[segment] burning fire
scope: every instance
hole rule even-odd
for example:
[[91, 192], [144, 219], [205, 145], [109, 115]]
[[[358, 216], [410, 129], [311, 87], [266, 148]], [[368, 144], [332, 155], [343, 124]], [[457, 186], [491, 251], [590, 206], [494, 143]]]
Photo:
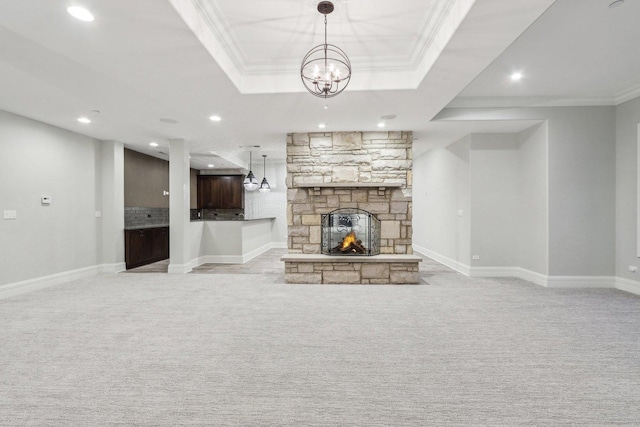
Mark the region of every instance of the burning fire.
[[348, 248], [351, 244], [356, 242], [356, 236], [354, 231], [352, 231], [346, 235], [344, 239], [342, 244], [342, 248], [344, 249]]

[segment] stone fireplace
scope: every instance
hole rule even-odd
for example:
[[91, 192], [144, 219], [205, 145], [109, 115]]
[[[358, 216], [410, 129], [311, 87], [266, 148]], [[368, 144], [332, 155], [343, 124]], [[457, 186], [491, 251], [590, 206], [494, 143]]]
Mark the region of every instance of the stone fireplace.
[[[418, 257], [412, 254], [412, 201], [411, 196], [412, 132], [337, 132], [333, 133], [296, 133], [287, 135], [287, 188], [288, 254], [282, 258], [285, 263], [285, 275], [287, 283], [418, 283]], [[349, 227], [333, 222], [329, 225], [329, 215], [337, 211], [358, 216], [358, 221], [371, 214], [379, 228], [373, 244], [368, 240], [371, 234], [354, 238], [367, 251], [375, 245], [375, 252], [362, 257], [330, 253], [338, 243], [329, 247]], [[323, 232], [323, 219], [329, 226]]]

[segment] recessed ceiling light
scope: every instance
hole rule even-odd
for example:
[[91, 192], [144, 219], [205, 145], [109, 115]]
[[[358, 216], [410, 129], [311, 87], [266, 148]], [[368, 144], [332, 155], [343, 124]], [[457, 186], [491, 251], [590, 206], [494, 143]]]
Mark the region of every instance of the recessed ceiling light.
[[385, 127], [385, 123], [383, 122], [379, 122], [377, 125], [377, 127], [381, 128]]
[[87, 124], [91, 123], [91, 120], [85, 117], [81, 117], [76, 120], [81, 123]]
[[91, 22], [95, 19], [93, 15], [86, 9], [82, 7], [78, 6], [73, 6], [68, 8], [67, 9], [68, 13], [77, 19], [87, 22]]
[[515, 73], [511, 74], [510, 79], [513, 81], [519, 81], [523, 78], [523, 74], [519, 72], [513, 72]]
[[326, 128], [326, 124], [322, 123], [320, 123], [319, 125], [318, 123], [318, 128], [322, 129]]
[[609, 4], [609, 8], [614, 8], [620, 6], [624, 3], [624, 0], [616, 0]]
[[158, 143], [154, 142], [150, 142], [149, 145], [153, 147], [158, 147]]
[[210, 168], [213, 168], [215, 166], [212, 164], [208, 164], [209, 169]]
[[212, 115], [211, 117], [210, 115], [210, 120], [216, 122], [217, 122], [221, 121], [221, 117], [216, 115]]

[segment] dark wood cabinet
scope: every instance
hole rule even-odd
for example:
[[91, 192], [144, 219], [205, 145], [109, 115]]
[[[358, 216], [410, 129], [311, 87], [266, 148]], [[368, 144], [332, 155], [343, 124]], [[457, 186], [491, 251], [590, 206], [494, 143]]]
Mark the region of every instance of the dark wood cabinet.
[[244, 188], [243, 184], [244, 176], [240, 175], [200, 175], [198, 178], [198, 209], [244, 209]]
[[127, 269], [133, 268], [148, 264], [169, 258], [169, 227], [157, 227], [155, 228], [149, 228], [133, 230], [125, 230], [125, 261]]

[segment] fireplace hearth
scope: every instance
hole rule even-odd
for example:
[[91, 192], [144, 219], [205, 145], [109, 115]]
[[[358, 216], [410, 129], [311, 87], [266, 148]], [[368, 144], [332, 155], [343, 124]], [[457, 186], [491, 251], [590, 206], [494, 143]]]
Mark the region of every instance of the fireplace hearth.
[[327, 214], [321, 214], [321, 253], [327, 255], [364, 256], [380, 255], [380, 221], [371, 213], [365, 210], [348, 208], [350, 209], [337, 209]]

